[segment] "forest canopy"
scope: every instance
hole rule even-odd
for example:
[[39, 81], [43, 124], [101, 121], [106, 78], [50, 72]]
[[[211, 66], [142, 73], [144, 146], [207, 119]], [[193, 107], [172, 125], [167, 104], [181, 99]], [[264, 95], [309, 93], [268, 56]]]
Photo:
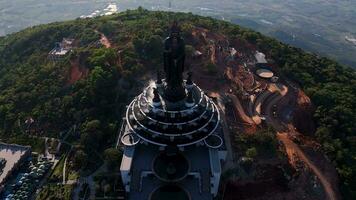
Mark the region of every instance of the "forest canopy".
[[[26, 131], [25, 120], [30, 117], [35, 120], [34, 130], [48, 136], [61, 138], [60, 132], [65, 131], [75, 124], [80, 126], [80, 135], [77, 139], [83, 147], [84, 151], [90, 151], [89, 145], [95, 145], [99, 152], [109, 148], [115, 139], [124, 108], [136, 89], [142, 86], [137, 79], [145, 71], [154, 70], [161, 61], [161, 42], [166, 35], [171, 19], [180, 21], [184, 34], [188, 34], [194, 25], [224, 34], [230, 39], [239, 38], [254, 45], [273, 59], [278, 66], [281, 74], [297, 83], [311, 98], [315, 108], [314, 120], [317, 126], [315, 136], [328, 156], [334, 163], [341, 178], [341, 188], [345, 199], [356, 199], [356, 193], [356, 78], [355, 70], [343, 66], [329, 59], [305, 52], [250, 30], [222, 21], [190, 14], [159, 12], [151, 12], [139, 9], [93, 19], [83, 19], [37, 26], [0, 38], [0, 138], [5, 141], [12, 140]], [[67, 56], [59, 62], [51, 62], [46, 56], [56, 43], [64, 38], [73, 38], [77, 41], [76, 48]], [[73, 83], [69, 82], [71, 70], [71, 62], [76, 62], [79, 67], [87, 70], [86, 77]], [[96, 44], [100, 37], [99, 32], [105, 33], [116, 44], [115, 48], [108, 49]], [[250, 149], [247, 153], [254, 155], [256, 150]], [[116, 61], [119, 54], [122, 63]], [[209, 65], [211, 71], [215, 66]]]

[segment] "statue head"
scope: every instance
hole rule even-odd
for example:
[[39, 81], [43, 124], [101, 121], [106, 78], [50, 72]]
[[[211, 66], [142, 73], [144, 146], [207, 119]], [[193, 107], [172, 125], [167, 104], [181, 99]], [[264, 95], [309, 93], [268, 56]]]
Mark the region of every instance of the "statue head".
[[165, 87], [164, 95], [168, 100], [172, 102], [176, 102], [181, 100], [185, 98], [186, 94], [185, 93], [185, 89], [183, 86], [183, 77], [182, 73], [184, 72], [185, 52], [185, 44], [183, 39], [180, 35], [180, 30], [176, 21], [174, 21], [171, 27], [170, 33], [169, 37], [165, 40], [164, 63], [164, 68], [166, 76], [165, 82], [167, 83]]
[[178, 22], [176, 21], [174, 21], [171, 27], [171, 29], [170, 36], [174, 38], [176, 38], [180, 37], [180, 29], [178, 25]]

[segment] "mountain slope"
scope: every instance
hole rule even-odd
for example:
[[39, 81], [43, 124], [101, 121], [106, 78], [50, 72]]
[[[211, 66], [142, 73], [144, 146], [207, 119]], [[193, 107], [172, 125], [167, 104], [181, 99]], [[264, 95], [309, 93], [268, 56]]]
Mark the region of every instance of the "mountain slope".
[[[0, 38], [0, 131], [2, 140], [7, 141], [19, 137], [26, 137], [23, 132], [28, 131], [46, 136], [61, 137], [60, 132], [67, 130], [75, 124], [80, 126], [80, 138], [75, 139], [85, 148], [103, 149], [113, 144], [123, 111], [128, 102], [137, 92], [161, 65], [162, 41], [172, 20], [177, 19], [188, 42], [190, 52], [209, 44], [209, 40], [204, 44], [197, 42], [192, 36], [197, 31], [206, 31], [214, 38], [224, 37], [233, 44], [241, 44], [234, 47], [244, 54], [250, 54], [257, 50], [264, 52], [272, 62], [275, 70], [282, 77], [297, 83], [311, 98], [316, 110], [313, 118], [317, 127], [315, 137], [321, 144], [325, 153], [334, 161], [341, 179], [341, 189], [346, 199], [354, 197], [356, 180], [355, 154], [356, 94], [356, 80], [355, 71], [331, 60], [307, 53], [247, 29], [225, 22], [190, 14], [159, 12], [151, 12], [140, 9], [105, 17], [48, 24], [38, 26]], [[48, 52], [52, 49], [55, 43], [61, 41], [63, 37], [75, 39], [74, 50], [59, 62], [52, 62], [47, 57]], [[208, 63], [206, 73], [220, 73], [219, 69]], [[107, 48], [99, 42], [103, 35], [108, 38], [111, 48]], [[24, 121], [31, 117], [36, 121], [31, 127], [27, 127]]]
[[86, 16], [94, 12], [104, 9], [110, 2], [116, 3], [121, 11], [136, 8], [141, 5], [146, 9], [191, 12], [195, 14], [214, 17], [218, 19], [222, 19], [236, 23], [276, 38], [286, 43], [335, 59], [344, 64], [352, 67], [356, 67], [356, 51], [354, 42], [356, 25], [354, 22], [356, 15], [355, 9], [356, 5], [355, 1], [343, 0], [338, 1], [322, 0], [256, 0], [252, 1], [236, 0], [212, 1], [214, 0], [183, 0], [174, 2], [170, 0], [143, 0], [139, 1], [119, 0], [95, 0], [91, 1], [75, 0], [49, 1], [41, 0], [13, 0], [0, 2], [0, 36], [14, 32], [30, 26], [57, 21], [73, 19], [83, 15]]

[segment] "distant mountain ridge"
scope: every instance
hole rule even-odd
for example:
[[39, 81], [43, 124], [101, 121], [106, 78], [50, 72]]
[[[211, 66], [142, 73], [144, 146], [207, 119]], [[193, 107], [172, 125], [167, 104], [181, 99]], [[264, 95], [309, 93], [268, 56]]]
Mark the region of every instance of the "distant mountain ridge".
[[75, 0], [49, 1], [41, 0], [13, 0], [0, 2], [0, 35], [2, 35], [18, 31], [26, 27], [43, 23], [73, 19], [83, 15], [85, 16], [89, 15], [96, 10], [103, 10], [110, 2], [117, 3], [120, 11], [136, 8], [142, 6], [151, 10], [164, 10], [188, 12], [206, 16], [211, 16], [218, 19], [222, 19], [242, 25], [276, 38], [281, 41], [303, 49], [312, 52], [335, 59], [344, 64], [356, 68], [356, 48], [352, 43], [345, 40], [345, 36], [356, 37], [356, 25], [354, 22], [356, 15], [355, 10], [356, 6], [356, 2], [344, 0], [340, 1], [318, 0], [255, 0], [251, 1], [237, 0], [226, 0], [222, 2], [210, 0], [184, 0], [180, 1], [160, 0], [145, 0], [139, 1], [117, 0], [112, 1], [106, 0], [85, 1]]

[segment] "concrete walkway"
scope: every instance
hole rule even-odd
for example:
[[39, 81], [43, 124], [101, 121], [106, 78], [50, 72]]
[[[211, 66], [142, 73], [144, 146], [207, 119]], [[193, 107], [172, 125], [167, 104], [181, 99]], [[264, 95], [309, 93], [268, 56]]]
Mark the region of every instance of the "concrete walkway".
[[97, 174], [101, 173], [106, 170], [107, 167], [105, 163], [93, 173], [87, 177], [82, 177], [78, 180], [78, 184], [74, 190], [73, 191], [73, 197], [72, 195], [73, 200], [79, 200], [79, 194], [81, 189], [83, 185], [83, 184], [87, 183], [89, 188], [90, 188], [90, 196], [89, 198], [90, 200], [95, 199], [95, 183], [94, 178]]

